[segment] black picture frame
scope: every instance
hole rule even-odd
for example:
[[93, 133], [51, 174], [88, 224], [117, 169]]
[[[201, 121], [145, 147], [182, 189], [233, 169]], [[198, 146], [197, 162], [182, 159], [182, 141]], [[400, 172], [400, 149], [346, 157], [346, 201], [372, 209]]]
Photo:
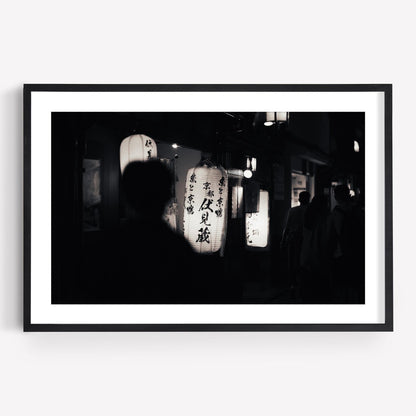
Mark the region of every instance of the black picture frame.
[[[23, 330], [27, 332], [46, 331], [111, 331], [115, 332], [130, 331], [166, 332], [171, 331], [310, 331], [393, 331], [393, 255], [392, 178], [393, 171], [392, 158], [392, 84], [384, 84], [27, 84], [23, 84], [24, 106], [24, 265], [24, 315]], [[31, 306], [31, 227], [32, 223], [31, 200], [36, 197], [31, 187], [32, 165], [32, 128], [33, 124], [32, 103], [32, 93], [40, 92], [138, 92], [136, 91], [183, 92], [251, 92], [376, 92], [384, 94], [384, 142], [379, 145], [384, 147], [384, 218], [385, 251], [384, 278], [385, 291], [384, 306], [385, 321], [381, 323], [249, 323], [170, 323], [166, 324], [160, 323], [108, 323], [32, 323]]]

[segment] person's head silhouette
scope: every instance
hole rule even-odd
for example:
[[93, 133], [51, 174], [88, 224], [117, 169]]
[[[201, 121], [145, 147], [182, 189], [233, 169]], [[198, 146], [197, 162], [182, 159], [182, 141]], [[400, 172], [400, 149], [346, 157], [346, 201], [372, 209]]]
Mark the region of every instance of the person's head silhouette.
[[299, 201], [300, 205], [307, 205], [309, 203], [310, 199], [310, 193], [306, 191], [301, 191], [299, 195]]
[[349, 202], [351, 198], [350, 195], [350, 190], [347, 185], [337, 185], [334, 189], [334, 197], [338, 203], [342, 204], [345, 203]]
[[144, 162], [132, 162], [127, 165], [122, 176], [122, 184], [125, 196], [128, 203], [142, 220], [160, 219], [164, 212], [165, 207], [172, 195], [172, 178], [171, 173], [167, 167], [161, 162], [157, 160], [151, 160]]

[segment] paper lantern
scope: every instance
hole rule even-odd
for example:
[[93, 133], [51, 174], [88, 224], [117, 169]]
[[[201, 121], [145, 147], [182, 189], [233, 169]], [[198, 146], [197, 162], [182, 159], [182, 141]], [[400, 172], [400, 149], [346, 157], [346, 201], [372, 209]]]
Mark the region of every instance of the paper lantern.
[[246, 242], [247, 246], [252, 247], [257, 247], [264, 248], [268, 245], [269, 235], [269, 195], [268, 191], [260, 190], [259, 197], [259, 207], [258, 212], [246, 213]]
[[155, 141], [149, 137], [143, 134], [136, 134], [127, 137], [123, 140], [120, 146], [120, 165], [121, 173], [123, 173], [125, 168], [130, 162], [139, 161], [146, 161], [157, 157], [157, 147]]
[[177, 203], [172, 201], [167, 204], [163, 216], [163, 220], [167, 223], [170, 228], [176, 232], [177, 230]]
[[184, 234], [187, 239], [195, 251], [202, 254], [209, 254], [217, 252], [222, 248], [225, 241], [227, 212], [228, 178], [226, 171], [220, 166], [216, 166], [205, 164], [188, 170], [186, 180], [184, 207]]
[[275, 124], [283, 123], [288, 121], [289, 116], [287, 112], [266, 112], [266, 119], [264, 123], [265, 126], [271, 126]]

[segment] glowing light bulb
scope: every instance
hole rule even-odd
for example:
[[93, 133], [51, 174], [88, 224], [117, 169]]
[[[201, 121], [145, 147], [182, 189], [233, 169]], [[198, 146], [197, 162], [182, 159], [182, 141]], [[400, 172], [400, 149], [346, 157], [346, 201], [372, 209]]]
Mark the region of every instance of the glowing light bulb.
[[252, 177], [252, 171], [248, 169], [246, 169], [243, 174], [244, 174], [244, 177], [249, 179], [250, 178]]
[[175, 143], [171, 145], [173, 146], [172, 147], [176, 149], [176, 148], [180, 147]]

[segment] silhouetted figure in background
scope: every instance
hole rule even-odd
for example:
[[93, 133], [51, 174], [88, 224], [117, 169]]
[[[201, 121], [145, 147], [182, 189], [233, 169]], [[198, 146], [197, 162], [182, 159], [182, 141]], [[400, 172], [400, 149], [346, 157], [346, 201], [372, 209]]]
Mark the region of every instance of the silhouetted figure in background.
[[301, 270], [300, 287], [301, 298], [303, 303], [328, 303], [331, 296], [330, 271], [330, 255], [331, 249], [328, 198], [324, 195], [316, 195], [307, 208], [305, 213], [302, 244], [300, 256], [300, 266]]
[[338, 303], [364, 303], [364, 283], [365, 279], [364, 274], [365, 251], [364, 244], [364, 213], [360, 206], [354, 203], [350, 195], [350, 190], [347, 185], [339, 185], [334, 188], [334, 196], [337, 203], [331, 214], [331, 224], [335, 238], [335, 245], [333, 251], [333, 257], [332, 270], [335, 301]]
[[299, 201], [300, 205], [289, 209], [281, 243], [282, 249], [286, 250], [287, 260], [287, 267], [289, 278], [291, 288], [295, 297], [298, 297], [297, 291], [299, 284], [298, 279], [300, 254], [302, 242], [304, 222], [304, 216], [310, 200], [310, 195], [308, 191], [304, 191], [299, 194]]
[[184, 238], [172, 230], [165, 222], [162, 217], [167, 203], [171, 197], [172, 179], [170, 171], [159, 161], [153, 160], [145, 162], [132, 162], [126, 167], [122, 179], [122, 185], [127, 203], [131, 211], [129, 220], [121, 228], [119, 236], [119, 259], [120, 269], [119, 276], [114, 288], [114, 296], [122, 303], [180, 303], [198, 300], [198, 294], [194, 284], [197, 280], [195, 265], [195, 257], [192, 248]]

